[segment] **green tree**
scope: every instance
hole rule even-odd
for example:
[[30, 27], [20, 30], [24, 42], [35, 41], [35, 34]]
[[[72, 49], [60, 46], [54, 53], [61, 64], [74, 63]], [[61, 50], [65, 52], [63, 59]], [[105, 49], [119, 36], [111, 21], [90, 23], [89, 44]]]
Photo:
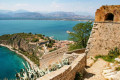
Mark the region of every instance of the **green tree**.
[[69, 35], [69, 40], [71, 40], [75, 42], [74, 44], [71, 44], [69, 49], [72, 50], [81, 48], [85, 48], [87, 44], [87, 42], [89, 38], [91, 30], [93, 25], [92, 26], [92, 22], [87, 22], [85, 23], [80, 23], [74, 26], [73, 28], [73, 32], [70, 32]]

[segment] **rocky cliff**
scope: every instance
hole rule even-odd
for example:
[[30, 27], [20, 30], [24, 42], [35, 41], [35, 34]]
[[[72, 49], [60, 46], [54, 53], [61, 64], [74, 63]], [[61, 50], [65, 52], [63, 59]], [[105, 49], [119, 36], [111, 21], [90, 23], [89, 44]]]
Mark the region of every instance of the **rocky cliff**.
[[[8, 40], [2, 39], [4, 40], [0, 40], [0, 43], [3, 44], [12, 46], [13, 48], [18, 50], [25, 51], [32, 54], [38, 52], [39, 53], [37, 49], [36, 51], [37, 47], [36, 44], [31, 45], [33, 44], [29, 44], [29, 42], [24, 38], [22, 38], [24, 37], [19, 34], [15, 34], [13, 35], [8, 35]], [[7, 36], [7, 35], [6, 34], [6, 36]], [[2, 36], [1, 35], [1, 37], [2, 37]]]
[[[9, 34], [0, 36], [0, 44], [8, 45], [13, 47], [13, 49], [17, 50], [22, 53], [29, 58], [34, 62], [37, 64], [39, 64], [39, 57], [41, 57], [41, 56], [44, 52], [44, 51], [41, 47], [43, 46], [38, 44], [45, 42], [46, 42], [49, 42], [50, 38], [48, 37], [44, 37], [44, 35], [38, 34], [34, 35], [30, 33], [29, 34], [25, 33], [18, 33], [16, 34]], [[45, 43], [42, 45], [47, 44]]]

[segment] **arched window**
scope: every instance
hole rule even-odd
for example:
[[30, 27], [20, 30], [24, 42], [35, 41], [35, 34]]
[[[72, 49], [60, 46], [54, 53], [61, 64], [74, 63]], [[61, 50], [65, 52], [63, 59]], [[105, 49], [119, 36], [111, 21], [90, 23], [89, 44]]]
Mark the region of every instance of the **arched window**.
[[105, 21], [113, 21], [114, 19], [114, 15], [111, 13], [109, 13], [105, 15]]

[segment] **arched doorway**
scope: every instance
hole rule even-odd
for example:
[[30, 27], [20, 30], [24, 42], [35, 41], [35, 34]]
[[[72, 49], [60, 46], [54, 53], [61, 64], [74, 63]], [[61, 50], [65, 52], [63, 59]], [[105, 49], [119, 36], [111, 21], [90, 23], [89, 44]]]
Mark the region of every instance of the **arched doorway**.
[[105, 21], [113, 21], [114, 19], [114, 15], [111, 13], [107, 13], [105, 16]]

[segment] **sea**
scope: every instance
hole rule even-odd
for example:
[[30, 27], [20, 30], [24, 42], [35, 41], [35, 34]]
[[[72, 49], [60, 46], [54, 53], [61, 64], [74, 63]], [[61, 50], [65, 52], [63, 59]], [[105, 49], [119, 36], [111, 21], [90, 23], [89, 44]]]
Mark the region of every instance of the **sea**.
[[[68, 31], [72, 31], [73, 26], [74, 26], [79, 23], [83, 23], [86, 21], [72, 21], [56, 20], [0, 20], [0, 35], [9, 34], [18, 33], [22, 33], [22, 32], [26, 33], [30, 33], [30, 32], [34, 34], [42, 34], [46, 36], [52, 37], [57, 40], [68, 40], [68, 35], [69, 37], [68, 33], [65, 32]], [[15, 74], [21, 70], [19, 69], [25, 68], [23, 64], [23, 63], [27, 65], [27, 63], [22, 57], [18, 55], [14, 52], [9, 50], [8, 48], [0, 46], [0, 80], [3, 79], [7, 78], [8, 79], [15, 79]]]

